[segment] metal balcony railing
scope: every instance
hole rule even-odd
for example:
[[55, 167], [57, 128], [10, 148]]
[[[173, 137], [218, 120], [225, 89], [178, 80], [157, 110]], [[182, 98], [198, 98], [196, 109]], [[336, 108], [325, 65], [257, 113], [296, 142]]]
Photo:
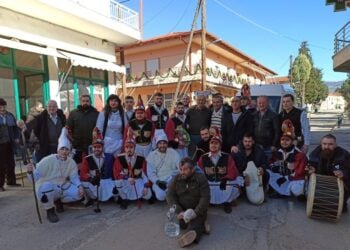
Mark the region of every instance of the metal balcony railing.
[[69, 0], [87, 9], [93, 10], [95, 12], [101, 15], [112, 19], [125, 24], [134, 29], [139, 31], [139, 15], [138, 13], [119, 3], [115, 0], [93, 0], [95, 1], [87, 0]]
[[116, 19], [116, 20], [125, 24], [137, 30], [139, 30], [139, 17], [138, 13], [130, 9], [114, 0], [110, 0], [110, 12], [111, 18]]
[[334, 54], [336, 54], [346, 47], [350, 45], [350, 21], [344, 25], [335, 35], [334, 46]]

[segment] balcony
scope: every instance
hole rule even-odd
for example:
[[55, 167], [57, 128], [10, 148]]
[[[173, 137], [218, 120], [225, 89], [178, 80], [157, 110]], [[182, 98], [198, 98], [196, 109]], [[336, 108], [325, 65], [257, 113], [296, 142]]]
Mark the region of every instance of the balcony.
[[27, 0], [1, 0], [0, 6], [22, 14], [73, 30], [106, 40], [114, 43], [120, 46], [135, 42], [141, 39], [141, 34], [139, 24], [139, 14], [114, 0]]
[[339, 72], [350, 72], [350, 21], [342, 27], [335, 35], [334, 44], [333, 66], [333, 70]]

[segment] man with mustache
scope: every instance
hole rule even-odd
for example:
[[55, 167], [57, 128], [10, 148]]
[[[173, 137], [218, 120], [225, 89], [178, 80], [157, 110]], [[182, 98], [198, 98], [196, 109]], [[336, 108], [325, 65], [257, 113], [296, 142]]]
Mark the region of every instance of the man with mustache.
[[195, 171], [195, 163], [190, 158], [186, 157], [180, 161], [180, 173], [174, 177], [169, 186], [167, 194], [167, 201], [170, 206], [176, 205], [175, 211], [179, 220], [180, 228], [183, 229], [190, 229], [180, 237], [179, 242], [180, 247], [188, 246], [194, 242], [198, 242], [203, 232], [208, 233], [209, 229], [207, 225], [206, 226], [207, 211], [210, 199], [210, 191], [207, 179], [205, 175]]
[[344, 198], [343, 213], [347, 211], [347, 201], [349, 196], [350, 180], [350, 156], [349, 152], [341, 147], [337, 146], [336, 142], [336, 138], [333, 134], [328, 134], [323, 136], [321, 140], [321, 144], [317, 147], [310, 153], [309, 160], [308, 169], [309, 173], [314, 173], [318, 174], [323, 175], [335, 176], [343, 179], [344, 183]]

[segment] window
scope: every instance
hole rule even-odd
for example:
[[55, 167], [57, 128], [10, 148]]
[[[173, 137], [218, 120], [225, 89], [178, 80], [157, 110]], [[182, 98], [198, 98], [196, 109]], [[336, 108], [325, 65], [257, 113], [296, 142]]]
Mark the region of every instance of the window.
[[130, 75], [132, 73], [131, 64], [132, 63], [129, 63], [125, 64], [126, 71], [126, 75]]
[[15, 53], [15, 58], [17, 67], [24, 68], [30, 68], [32, 69], [43, 70], [43, 57], [42, 55], [24, 51], [18, 50], [16, 50]]
[[146, 72], [147, 76], [154, 76], [157, 69], [158, 71], [159, 69], [159, 59], [150, 59], [146, 61]]

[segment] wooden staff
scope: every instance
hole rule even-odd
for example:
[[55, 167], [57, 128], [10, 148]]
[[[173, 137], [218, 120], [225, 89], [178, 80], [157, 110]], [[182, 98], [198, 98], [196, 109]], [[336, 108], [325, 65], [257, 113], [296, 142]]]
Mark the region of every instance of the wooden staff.
[[[42, 224], [42, 220], [39, 207], [38, 202], [37, 196], [36, 193], [36, 188], [34, 175], [33, 171], [28, 171], [28, 174], [30, 174], [32, 182], [33, 191], [35, 203], [36, 209], [37, 214], [39, 222], [41, 223], [39, 224]], [[32, 164], [32, 165], [34, 164], [30, 163], [28, 164]]]
[[131, 167], [131, 163], [129, 161], [128, 163], [128, 167], [131, 178], [133, 178], [134, 179], [134, 183], [132, 185], [134, 186], [134, 190], [137, 198], [137, 207], [140, 209], [142, 205], [142, 203], [138, 195], [137, 189], [136, 187], [135, 180], [133, 172]]

